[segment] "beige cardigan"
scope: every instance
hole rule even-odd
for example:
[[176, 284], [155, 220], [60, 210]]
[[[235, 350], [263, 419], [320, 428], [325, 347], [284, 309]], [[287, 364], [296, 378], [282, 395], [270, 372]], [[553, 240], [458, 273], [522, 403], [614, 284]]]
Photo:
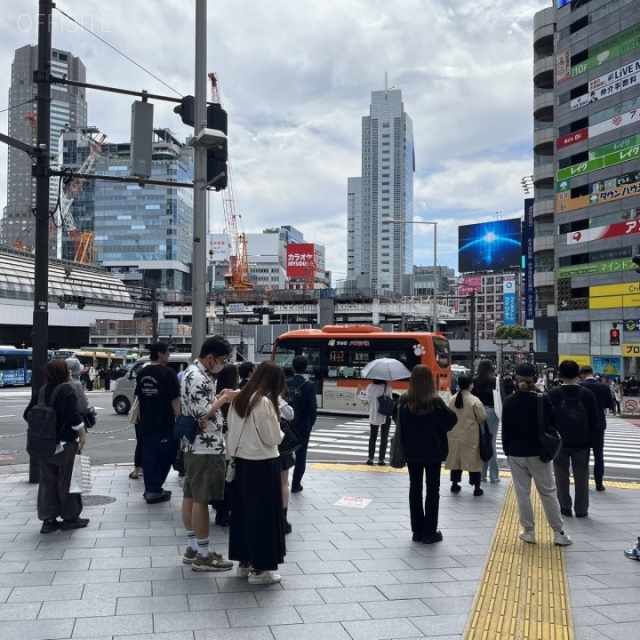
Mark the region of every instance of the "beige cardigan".
[[231, 456], [249, 460], [265, 460], [279, 457], [278, 445], [282, 440], [284, 435], [280, 428], [279, 418], [270, 399], [263, 396], [246, 418], [241, 418], [236, 412], [232, 403], [230, 407], [227, 419], [228, 429], [228, 451]]

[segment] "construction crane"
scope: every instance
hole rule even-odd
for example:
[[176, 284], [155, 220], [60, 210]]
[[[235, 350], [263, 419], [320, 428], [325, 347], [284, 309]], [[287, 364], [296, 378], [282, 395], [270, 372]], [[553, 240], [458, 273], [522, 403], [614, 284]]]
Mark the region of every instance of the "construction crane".
[[[242, 226], [242, 221], [240, 215], [236, 213], [232, 171], [230, 162], [227, 162], [228, 182], [227, 190], [221, 191], [226, 233], [230, 236], [232, 251], [229, 261], [229, 271], [224, 274], [225, 283], [228, 288], [235, 290], [249, 290], [255, 288], [250, 279], [250, 269], [248, 258], [247, 238], [243, 231], [238, 229], [238, 221]], [[211, 83], [212, 102], [222, 105], [219, 92], [217, 78], [214, 72], [208, 74]]]
[[[87, 263], [94, 262], [93, 245], [94, 233], [90, 231], [80, 232], [77, 227], [70, 208], [84, 186], [84, 178], [71, 178], [60, 200], [59, 219], [64, 225], [74, 243], [76, 251], [74, 259], [76, 262]], [[101, 134], [96, 140], [92, 140], [93, 144], [89, 155], [76, 172], [79, 174], [85, 174], [91, 172], [98, 156], [101, 152], [106, 135]]]

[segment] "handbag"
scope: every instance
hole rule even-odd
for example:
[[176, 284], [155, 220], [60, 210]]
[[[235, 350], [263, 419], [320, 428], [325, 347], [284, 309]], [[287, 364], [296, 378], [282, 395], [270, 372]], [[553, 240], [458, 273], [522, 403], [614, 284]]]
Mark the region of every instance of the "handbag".
[[543, 407], [543, 394], [537, 394], [537, 419], [540, 450], [539, 458], [542, 462], [546, 463], [555, 459], [559, 453], [562, 447], [562, 438], [558, 431], [550, 425], [545, 426], [544, 422]]
[[502, 386], [500, 376], [496, 376], [495, 387], [492, 391], [493, 400], [494, 402], [494, 411], [498, 419], [501, 420], [502, 412]]
[[303, 442], [302, 438], [297, 429], [292, 422], [282, 417], [280, 419], [280, 428], [284, 434], [283, 440], [281, 442], [278, 446], [280, 457], [294, 452], [302, 446]]
[[87, 428], [92, 428], [96, 423], [97, 419], [96, 417], [96, 413], [92, 412], [89, 412], [83, 415], [85, 426]]
[[90, 457], [82, 454], [80, 449], [78, 453], [74, 458], [73, 466], [69, 489], [69, 494], [86, 494], [90, 493], [92, 486]]
[[180, 441], [184, 438], [189, 441], [189, 443], [193, 444], [197, 435], [199, 427], [198, 421], [194, 418], [190, 416], [181, 415], [175, 420], [173, 431], [173, 439]]
[[394, 435], [391, 439], [390, 448], [390, 458], [389, 462], [391, 467], [395, 469], [401, 469], [405, 467], [407, 463], [402, 435], [401, 420], [401, 410], [400, 407], [396, 415], [395, 426], [395, 430]]
[[[387, 395], [384, 392], [382, 395], [378, 396], [377, 400], [378, 404], [378, 413], [384, 416], [392, 416], [394, 408], [394, 402], [392, 397]], [[385, 390], [386, 392], [386, 385]]]
[[488, 462], [494, 455], [492, 436], [487, 423], [485, 420], [484, 425], [478, 423], [479, 433], [479, 449], [480, 457], [483, 462]]
[[137, 396], [136, 396], [128, 414], [128, 420], [130, 424], [136, 425], [140, 421], [139, 400]]

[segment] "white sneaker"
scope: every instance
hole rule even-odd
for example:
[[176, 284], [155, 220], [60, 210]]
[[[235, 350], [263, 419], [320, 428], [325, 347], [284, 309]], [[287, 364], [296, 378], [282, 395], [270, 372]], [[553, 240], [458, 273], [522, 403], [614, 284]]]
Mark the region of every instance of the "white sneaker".
[[560, 546], [567, 546], [572, 544], [573, 542], [569, 535], [563, 531], [559, 532], [555, 531], [554, 534], [554, 544]]
[[536, 542], [535, 531], [530, 531], [522, 530], [519, 535], [519, 538], [526, 542], [531, 544], [535, 544]]
[[248, 578], [248, 584], [275, 584], [281, 582], [281, 576], [273, 571], [264, 571], [260, 573], [251, 572]]
[[252, 567], [251, 566], [243, 567], [239, 565], [238, 566], [236, 570], [236, 578], [242, 579], [247, 578], [248, 578], [252, 571]]

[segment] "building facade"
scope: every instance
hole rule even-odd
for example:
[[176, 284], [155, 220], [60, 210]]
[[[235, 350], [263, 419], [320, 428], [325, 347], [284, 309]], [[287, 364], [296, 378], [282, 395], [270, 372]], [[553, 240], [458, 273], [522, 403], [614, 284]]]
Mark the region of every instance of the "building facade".
[[[31, 211], [35, 206], [35, 180], [31, 177], [32, 165], [31, 158], [21, 150], [8, 147], [7, 204], [3, 211], [2, 228], [2, 244], [31, 249], [35, 243], [35, 219]], [[29, 144], [35, 144], [37, 116], [37, 87], [33, 80], [33, 74], [38, 66], [38, 46], [27, 45], [16, 50], [11, 69], [11, 83], [9, 91], [8, 135]], [[61, 133], [66, 126], [87, 127], [87, 105], [84, 88], [52, 84], [51, 89], [51, 126], [50, 149], [52, 167], [61, 163], [59, 144]], [[52, 49], [51, 75], [81, 82], [86, 82], [86, 69], [80, 58], [73, 56], [70, 52]], [[51, 206], [55, 206], [58, 190], [58, 178], [51, 179]]]
[[[555, 0], [554, 5], [536, 14], [534, 25], [534, 239], [536, 314], [534, 321], [536, 357], [552, 366], [567, 356], [600, 370], [605, 362], [615, 362], [618, 375], [636, 372], [640, 345], [640, 279], [631, 258], [638, 253], [640, 240], [640, 134], [640, 17], [637, 0]], [[611, 329], [621, 330], [620, 344], [612, 344]]]
[[[108, 181], [96, 181], [95, 188], [94, 250], [97, 264], [129, 284], [157, 290], [161, 294], [165, 292], [190, 292], [193, 232], [193, 194], [191, 188], [132, 184]], [[167, 129], [154, 129], [151, 178], [186, 183], [193, 181], [193, 150], [180, 141]], [[95, 166], [96, 175], [129, 176], [130, 142], [105, 144]]]
[[401, 90], [372, 91], [370, 114], [362, 118], [362, 149], [361, 176], [348, 179], [348, 240], [347, 279], [352, 282], [365, 276], [371, 289], [384, 289], [400, 293], [410, 293], [404, 290], [408, 281], [404, 276], [413, 272], [413, 228], [411, 224], [388, 224], [413, 221], [413, 178], [415, 162], [412, 119], [405, 113]]

